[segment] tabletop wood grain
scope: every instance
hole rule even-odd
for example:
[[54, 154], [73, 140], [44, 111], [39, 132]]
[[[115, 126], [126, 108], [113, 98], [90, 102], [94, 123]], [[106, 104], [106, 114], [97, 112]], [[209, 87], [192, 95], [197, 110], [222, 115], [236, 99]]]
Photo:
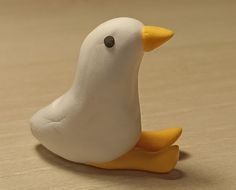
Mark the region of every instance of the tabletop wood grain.
[[[41, 189], [54, 190], [83, 189], [104, 189], [115, 190], [132, 189], [193, 190], [198, 189], [231, 190], [236, 189], [236, 158], [236, 41], [235, 34], [236, 2], [232, 0], [220, 1], [207, 0], [203, 1], [157, 1], [153, 0], [127, 1], [123, 0], [115, 1], [68, 0], [48, 1], [32, 1], [0, 0], [0, 190], [37, 190]], [[168, 174], [158, 174], [135, 171], [107, 171], [69, 162], [54, 155], [44, 148], [31, 134], [29, 120], [32, 114], [65, 92], [69, 87], [73, 79], [80, 45], [84, 37], [95, 27], [106, 20], [120, 16], [127, 16], [136, 18], [148, 25], [157, 25], [167, 27], [175, 31], [175, 37], [159, 49], [145, 55], [140, 69], [139, 78], [140, 100], [141, 105], [143, 129], [147, 130], [181, 126], [183, 130], [183, 135], [177, 143], [181, 149], [180, 160], [175, 169]]]

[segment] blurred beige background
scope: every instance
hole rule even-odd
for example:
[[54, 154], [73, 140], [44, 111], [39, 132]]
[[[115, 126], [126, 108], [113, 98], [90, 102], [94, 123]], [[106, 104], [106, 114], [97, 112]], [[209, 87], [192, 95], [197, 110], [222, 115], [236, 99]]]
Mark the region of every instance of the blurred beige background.
[[[236, 189], [236, 168], [235, 164], [236, 158], [236, 40], [236, 1], [221, 0], [192, 1], [184, 0], [177, 1], [157, 0], [130, 1], [120, 0], [106, 0], [94, 1], [90, 0], [26, 1], [0, 0], [0, 189], [5, 190], [47, 189], [51, 190], [84, 189], [107, 189], [112, 190], [135, 189], [190, 190], [200, 189], [229, 190]], [[111, 18], [127, 16], [136, 18], [148, 25], [157, 25], [166, 27], [175, 31], [176, 36], [158, 50], [146, 54], [141, 65], [139, 80], [143, 128], [147, 130], [179, 126], [183, 126], [184, 132], [178, 143], [182, 149], [181, 159], [175, 170], [168, 174], [163, 175], [136, 171], [107, 171], [68, 162], [52, 154], [45, 149], [32, 137], [29, 126], [29, 119], [35, 111], [46, 105], [66, 91], [72, 82], [80, 45], [84, 37], [97, 25]]]

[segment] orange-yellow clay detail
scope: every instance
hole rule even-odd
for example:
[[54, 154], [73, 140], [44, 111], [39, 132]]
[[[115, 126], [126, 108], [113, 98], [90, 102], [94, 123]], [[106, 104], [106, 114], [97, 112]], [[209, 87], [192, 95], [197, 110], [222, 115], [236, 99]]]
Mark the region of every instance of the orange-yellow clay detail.
[[144, 26], [142, 30], [142, 35], [143, 47], [144, 51], [150, 51], [158, 47], [171, 38], [174, 34], [172, 31], [164, 28], [153, 26]]
[[105, 163], [87, 163], [90, 165], [101, 168], [108, 169], [126, 169], [141, 170], [153, 172], [164, 173], [168, 172], [174, 168], [179, 158], [179, 148], [177, 145], [171, 146], [180, 136], [182, 132], [182, 128], [170, 128], [165, 130], [157, 131], [146, 131], [142, 132], [141, 138], [135, 148], [126, 154], [112, 161]]
[[125, 169], [140, 170], [154, 172], [162, 173], [166, 173], [172, 170], [175, 166], [179, 158], [179, 148], [177, 145], [173, 145], [165, 148], [157, 152], [150, 152], [140, 149], [134, 149], [119, 158], [109, 162], [105, 163], [98, 164], [92, 163], [88, 163], [88, 165], [90, 165], [101, 168], [108, 169]]

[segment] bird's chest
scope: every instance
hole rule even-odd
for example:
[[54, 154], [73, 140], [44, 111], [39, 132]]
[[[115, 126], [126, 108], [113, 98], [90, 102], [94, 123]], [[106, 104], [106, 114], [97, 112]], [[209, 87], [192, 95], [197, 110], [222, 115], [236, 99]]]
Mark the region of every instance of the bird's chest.
[[97, 139], [100, 141], [103, 139], [104, 143], [109, 143], [113, 141], [119, 141], [133, 139], [132, 136], [137, 136], [141, 130], [140, 115], [139, 106], [131, 106], [133, 107], [117, 105], [105, 104], [102, 106], [95, 106], [89, 107], [88, 105], [83, 109], [81, 109], [80, 114], [73, 116], [77, 119], [74, 119], [75, 123], [73, 123], [74, 128], [78, 133], [81, 138], [85, 138], [86, 136], [86, 140], [96, 141], [94, 140]]

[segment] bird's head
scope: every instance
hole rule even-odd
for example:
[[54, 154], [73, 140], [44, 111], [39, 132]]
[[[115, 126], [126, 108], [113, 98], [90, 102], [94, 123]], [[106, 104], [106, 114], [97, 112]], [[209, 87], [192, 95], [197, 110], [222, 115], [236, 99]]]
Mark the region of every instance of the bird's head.
[[173, 32], [169, 30], [163, 28], [152, 26], [145, 26], [139, 21], [135, 19], [125, 17], [121, 17], [110, 20], [103, 23], [93, 30], [85, 39], [81, 47], [80, 54], [80, 67], [83, 67], [83, 73], [86, 73], [91, 76], [97, 77], [97, 79], [102, 78], [106, 80], [112, 80], [113, 77], [119, 78], [119, 75], [123, 77], [132, 75], [132, 73], [137, 73], [144, 52], [150, 51], [158, 47], [169, 39], [173, 36]]

